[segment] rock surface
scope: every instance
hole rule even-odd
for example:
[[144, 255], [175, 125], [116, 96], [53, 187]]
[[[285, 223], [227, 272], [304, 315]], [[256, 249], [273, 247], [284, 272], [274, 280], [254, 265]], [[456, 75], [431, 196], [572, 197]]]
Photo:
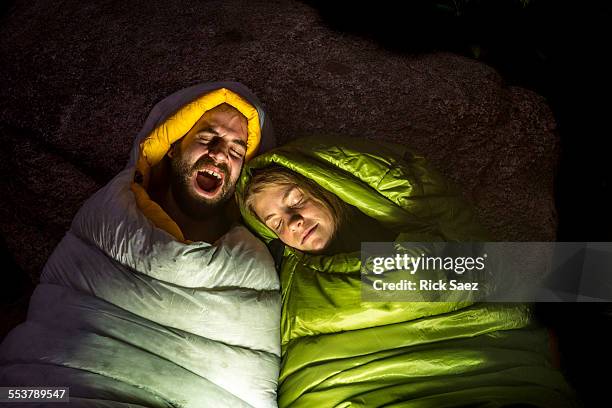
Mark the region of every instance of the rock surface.
[[18, 2], [0, 21], [0, 135], [3, 147], [0, 159], [0, 231], [17, 265], [35, 281], [45, 261], [66, 230], [82, 201], [113, 177], [124, 166], [133, 140], [153, 104], [172, 92], [202, 82], [225, 80], [241, 81], [255, 92], [269, 111], [279, 143], [314, 133], [339, 133], [406, 144], [430, 159], [438, 169], [455, 181], [475, 204], [482, 220], [498, 240], [554, 240], [556, 228], [553, 183], [559, 148], [554, 119], [544, 99], [529, 90], [506, 86], [499, 74], [480, 62], [449, 54], [403, 55], [384, 49], [372, 41], [332, 31], [308, 5], [290, 1], [244, 1], [170, 2], [157, 0], [130, 2], [111, 0], [85, 3], [71, 0], [60, 2], [47, 1]]

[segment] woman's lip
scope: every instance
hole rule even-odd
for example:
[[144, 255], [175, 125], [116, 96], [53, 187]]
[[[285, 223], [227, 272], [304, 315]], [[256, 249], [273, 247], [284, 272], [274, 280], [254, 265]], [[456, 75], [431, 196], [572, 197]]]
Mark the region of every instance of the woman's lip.
[[307, 230], [303, 237], [302, 236], [301, 244], [303, 244], [307, 239], [314, 231], [318, 226], [318, 223], [315, 224]]

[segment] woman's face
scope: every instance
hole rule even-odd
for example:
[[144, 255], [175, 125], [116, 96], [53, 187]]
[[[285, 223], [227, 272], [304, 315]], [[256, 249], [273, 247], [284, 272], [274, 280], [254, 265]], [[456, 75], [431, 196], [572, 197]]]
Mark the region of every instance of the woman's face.
[[318, 252], [323, 250], [330, 244], [335, 228], [335, 221], [330, 211], [317, 201], [313, 200], [298, 187], [294, 185], [279, 185], [266, 188], [255, 196], [253, 207], [257, 216], [287, 245], [305, 252]]

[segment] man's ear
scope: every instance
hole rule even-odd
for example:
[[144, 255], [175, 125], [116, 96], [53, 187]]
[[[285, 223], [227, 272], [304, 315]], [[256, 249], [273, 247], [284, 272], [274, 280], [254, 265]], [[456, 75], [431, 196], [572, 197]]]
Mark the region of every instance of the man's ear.
[[169, 149], [166, 154], [170, 159], [174, 158], [175, 151], [176, 147], [176, 142], [172, 144], [171, 144]]

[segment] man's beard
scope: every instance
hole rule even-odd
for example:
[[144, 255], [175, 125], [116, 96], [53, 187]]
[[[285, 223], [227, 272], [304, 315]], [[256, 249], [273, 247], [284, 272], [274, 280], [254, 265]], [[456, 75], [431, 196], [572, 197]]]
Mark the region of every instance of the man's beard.
[[[208, 156], [203, 156], [192, 166], [182, 160], [179, 153], [171, 159], [170, 188], [175, 201], [179, 208], [183, 213], [191, 218], [199, 220], [204, 220], [215, 214], [231, 197], [234, 191], [234, 183], [230, 179], [230, 175], [227, 166], [223, 163], [217, 164], [213, 159]], [[218, 168], [223, 174], [223, 184], [216, 196], [212, 198], [208, 198], [198, 195], [194, 190], [194, 180], [190, 177], [208, 163]]]

